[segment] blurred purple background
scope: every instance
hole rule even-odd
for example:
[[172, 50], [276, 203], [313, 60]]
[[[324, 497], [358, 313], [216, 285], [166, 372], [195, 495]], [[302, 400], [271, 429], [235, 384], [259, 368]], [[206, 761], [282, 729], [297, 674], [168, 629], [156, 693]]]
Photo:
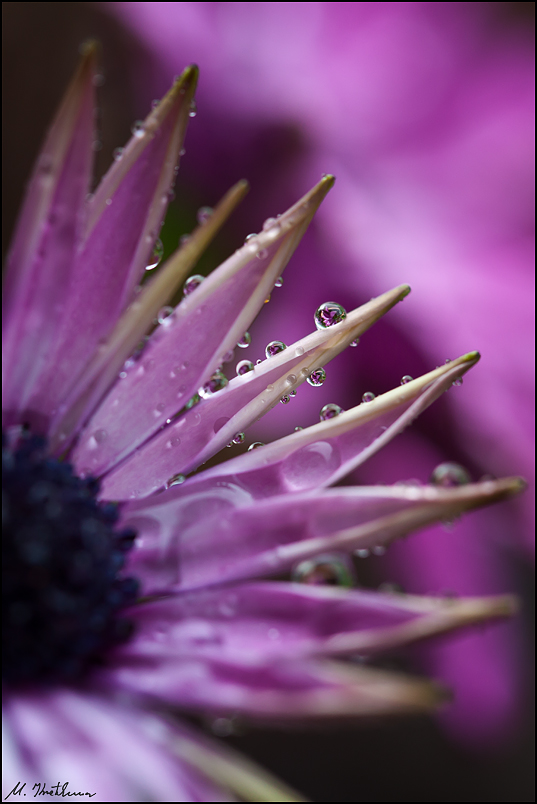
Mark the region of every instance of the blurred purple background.
[[[197, 207], [213, 204], [241, 176], [250, 179], [251, 194], [201, 263], [202, 274], [211, 269], [268, 217], [282, 211], [326, 172], [336, 173], [336, 185], [252, 331], [253, 345], [236, 357], [260, 358], [269, 339], [290, 342], [312, 330], [314, 309], [323, 301], [336, 300], [349, 309], [395, 285], [409, 281], [413, 294], [329, 367], [324, 388], [302, 388], [288, 406], [280, 406], [253, 429], [249, 440], [268, 440], [315, 421], [326, 401], [352, 407], [366, 390], [380, 393], [398, 384], [403, 373], [415, 376], [474, 348], [483, 356], [462, 387], [452, 389], [407, 432], [356, 474], [355, 483], [393, 482], [415, 477], [425, 483], [436, 463], [457, 460], [474, 476], [523, 474], [532, 487], [521, 500], [472, 515], [449, 530], [434, 528], [390, 549], [387, 556], [359, 562], [360, 581], [369, 585], [395, 580], [410, 592], [475, 594], [516, 590], [528, 601], [533, 509], [533, 96], [533, 3], [4, 3], [4, 251], [30, 168], [45, 128], [74, 67], [79, 42], [95, 34], [103, 43], [102, 124], [96, 170], [104, 172], [115, 147], [125, 143], [133, 120], [145, 117], [152, 99], [163, 95], [175, 74], [193, 60], [201, 66], [197, 117], [192, 120], [176, 191], [162, 237], [168, 254], [194, 225]], [[455, 688], [455, 701], [436, 724], [425, 720], [347, 730], [333, 735], [252, 733], [234, 741], [316, 800], [530, 801], [528, 698], [531, 680], [526, 613], [513, 623], [459, 636], [419, 651], [419, 667]]]

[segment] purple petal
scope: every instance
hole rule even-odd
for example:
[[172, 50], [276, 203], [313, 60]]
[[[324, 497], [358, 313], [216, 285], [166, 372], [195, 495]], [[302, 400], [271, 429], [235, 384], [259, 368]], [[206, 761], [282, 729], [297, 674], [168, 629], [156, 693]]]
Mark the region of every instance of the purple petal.
[[458, 599], [419, 597], [298, 584], [264, 582], [239, 584], [231, 587], [203, 590], [155, 601], [136, 607], [129, 612], [136, 622], [135, 638], [115, 652], [114, 661], [120, 663], [125, 659], [160, 657], [164, 659], [189, 655], [242, 656], [249, 660], [261, 657], [266, 659], [285, 656], [372, 654], [474, 623], [512, 614], [516, 609], [516, 601], [510, 596]]
[[[168, 498], [186, 496], [225, 482], [237, 483], [254, 498], [259, 499], [267, 496], [328, 486], [343, 478], [413, 422], [416, 417], [477, 362], [479, 355], [474, 351], [419, 378], [337, 416], [219, 465], [193, 477], [183, 486], [168, 494]], [[102, 496], [112, 499], [147, 495], [159, 488], [158, 478], [169, 478], [178, 472], [185, 472], [194, 467], [183, 458], [189, 446], [201, 443], [212, 434], [211, 447], [222, 446], [251, 422], [250, 406], [234, 416], [231, 400], [250, 390], [251, 398], [257, 387], [255, 377], [245, 379], [245, 389], [239, 380], [221, 395], [221, 402], [211, 400], [201, 405], [164, 431], [117, 469], [104, 478]], [[277, 382], [272, 373], [260, 382], [263, 396], [267, 396], [265, 384], [269, 379], [276, 386]], [[144, 490], [142, 484], [148, 474], [153, 484]], [[291, 367], [284, 363], [285, 372], [280, 370], [280, 383]], [[228, 412], [230, 419], [215, 433], [217, 426], [226, 418]], [[181, 454], [176, 457], [173, 447], [181, 445]], [[346, 341], [352, 338], [353, 329], [347, 334]], [[201, 458], [209, 457], [206, 447]], [[279, 399], [280, 389], [274, 395]]]
[[85, 236], [73, 268], [72, 281], [56, 352], [49, 356], [50, 370], [35, 389], [31, 403], [42, 415], [56, 418], [52, 430], [57, 427], [65, 411], [61, 405], [102, 341], [109, 335], [119, 316], [132, 299], [134, 289], [144, 272], [148, 258], [152, 251], [169, 198], [169, 191], [175, 179], [175, 170], [188, 119], [188, 112], [197, 79], [197, 68], [188, 68], [168, 94], [146, 119], [141, 137], [134, 135], [121, 159], [112, 166], [89, 204]]
[[3, 398], [4, 418], [7, 424], [20, 423], [23, 415], [41, 429], [42, 423], [28, 407], [30, 398], [44, 371], [48, 371], [50, 354], [56, 343], [59, 325], [67, 302], [76, 247], [82, 234], [84, 205], [91, 177], [94, 131], [94, 93], [93, 82], [96, 66], [96, 48], [94, 44], [89, 46], [67, 91], [46, 139], [31, 178], [7, 262], [7, 274], [4, 292], [3, 351], [5, 377], [10, 377]]
[[224, 482], [210, 493], [206, 492], [166, 503], [165, 497], [156, 496], [142, 509], [127, 509], [124, 513], [125, 523], [138, 531], [140, 540], [129, 561], [131, 570], [142, 579], [146, 593], [160, 592], [174, 588], [186, 589], [285, 572], [296, 562], [324, 552], [366, 550], [387, 545], [395, 539], [437, 521], [452, 520], [463, 512], [516, 494], [525, 488], [524, 482], [516, 477], [447, 489], [434, 486], [350, 487], [316, 493], [290, 494], [252, 502], [247, 493], [235, 484]]
[[188, 295], [152, 336], [138, 365], [132, 367], [113, 389], [89, 423], [73, 453], [73, 460], [79, 472], [97, 474], [107, 471], [143, 443], [182, 408], [221, 363], [225, 353], [236, 345], [260, 309], [297, 245], [321, 201], [333, 184], [334, 180], [331, 176], [325, 178], [271, 226], [250, 240], [206, 279], [192, 294]]
[[[404, 285], [382, 295], [350, 313], [344, 321], [332, 327], [313, 333], [265, 361], [249, 373], [232, 381], [227, 388], [189, 411], [168, 427], [105, 479], [102, 494], [114, 499], [146, 496], [164, 485], [169, 478], [179, 472], [187, 473], [205, 461], [232, 440], [235, 434], [242, 431], [276, 405], [282, 396], [300, 386], [314, 370], [325, 365], [409, 292], [409, 288]], [[245, 457], [246, 465], [255, 470], [260, 463], [253, 454]], [[272, 477], [266, 487], [268, 494], [274, 483]], [[259, 461], [265, 465], [265, 449]]]

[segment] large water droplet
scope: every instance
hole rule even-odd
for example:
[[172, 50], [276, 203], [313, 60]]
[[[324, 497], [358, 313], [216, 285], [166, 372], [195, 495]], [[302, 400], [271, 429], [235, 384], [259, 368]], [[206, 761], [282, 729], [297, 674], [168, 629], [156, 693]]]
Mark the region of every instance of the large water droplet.
[[363, 403], [367, 403], [373, 401], [375, 398], [375, 394], [372, 392], [365, 392], [362, 397], [362, 401]]
[[213, 215], [214, 211], [212, 207], [206, 206], [202, 206], [197, 213], [197, 220], [199, 224], [202, 224], [209, 220], [209, 218]]
[[185, 282], [183, 288], [183, 294], [186, 296], [190, 295], [200, 284], [204, 281], [205, 277], [198, 275], [191, 275]]
[[353, 587], [353, 579], [352, 574], [346, 562], [339, 556], [331, 554], [325, 554], [299, 562], [292, 570], [292, 581], [313, 585], [330, 585], [348, 587]]
[[340, 304], [333, 302], [325, 302], [316, 311], [314, 317], [315, 324], [318, 330], [322, 330], [339, 323], [345, 319], [347, 315], [346, 311]]
[[290, 455], [283, 460], [280, 467], [280, 473], [289, 490], [294, 490], [314, 488], [327, 481], [340, 465], [341, 459], [337, 445], [321, 441], [306, 445]]
[[338, 405], [334, 403], [328, 403], [321, 409], [320, 414], [320, 420], [323, 421], [329, 420], [336, 417], [343, 412], [343, 409]]
[[136, 120], [132, 126], [131, 131], [134, 136], [140, 138], [144, 135], [145, 129], [144, 121], [140, 120]]
[[287, 348], [286, 344], [280, 341], [272, 341], [266, 346], [265, 351], [266, 358], [269, 358], [281, 352]]
[[242, 360], [237, 364], [236, 368], [236, 372], [238, 376], [240, 376], [250, 372], [254, 370], [254, 365], [251, 361], [247, 360]]
[[437, 486], [444, 487], [453, 487], [465, 485], [471, 482], [471, 477], [465, 468], [459, 464], [452, 462], [446, 462], [439, 465], [434, 469], [430, 479], [431, 483]]
[[224, 374], [219, 370], [217, 370], [205, 385], [198, 390], [200, 397], [204, 398], [208, 398], [228, 385], [228, 381]]
[[326, 378], [326, 373], [324, 368], [318, 368], [311, 372], [307, 379], [308, 384], [315, 387], [322, 386]]
[[237, 346], [240, 348], [247, 348], [251, 343], [251, 336], [249, 332], [245, 332], [242, 338], [238, 341]]
[[148, 262], [146, 266], [146, 271], [152, 270], [157, 267], [161, 260], [164, 253], [163, 244], [160, 238], [157, 238], [154, 245], [153, 249], [148, 259]]

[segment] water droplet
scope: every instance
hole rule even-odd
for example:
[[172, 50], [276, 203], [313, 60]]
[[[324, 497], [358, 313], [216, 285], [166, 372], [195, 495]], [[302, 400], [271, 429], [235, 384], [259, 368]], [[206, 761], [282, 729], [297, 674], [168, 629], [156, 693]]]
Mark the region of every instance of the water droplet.
[[277, 288], [282, 287], [284, 281], [282, 276], [278, 277], [278, 278], [275, 283], [275, 287]]
[[322, 386], [326, 378], [326, 373], [324, 368], [316, 368], [307, 378], [307, 382], [312, 386]]
[[400, 385], [404, 385], [408, 383], [413, 381], [413, 378], [409, 375], [404, 375], [401, 380]]
[[197, 213], [197, 220], [199, 224], [202, 224], [209, 220], [209, 218], [213, 215], [214, 209], [208, 206], [202, 206]]
[[340, 304], [333, 302], [325, 302], [316, 311], [314, 317], [315, 324], [318, 330], [322, 330], [339, 323], [345, 319], [347, 315], [346, 311]]
[[[182, 148], [179, 153], [180, 156], [184, 156], [186, 153], [186, 149], [184, 148]], [[175, 172], [177, 173], [179, 168], [176, 165]]]
[[321, 409], [320, 414], [320, 420], [323, 421], [329, 420], [338, 416], [343, 410], [340, 406], [334, 403], [328, 403]]
[[146, 266], [146, 271], [152, 270], [157, 267], [161, 260], [164, 252], [163, 244], [160, 238], [157, 238], [153, 249], [148, 259], [148, 262]]
[[301, 346], [297, 346], [295, 350], [295, 355], [298, 356], [302, 356], [304, 353], [304, 348]]
[[245, 439], [245, 435], [243, 432], [239, 432], [234, 436], [232, 440], [234, 444], [238, 444], [243, 443]]
[[205, 385], [198, 390], [200, 397], [204, 398], [208, 398], [228, 385], [228, 381], [224, 374], [219, 370], [217, 370]]
[[341, 464], [341, 456], [337, 445], [326, 441], [320, 441], [312, 444], [308, 444], [298, 449], [283, 460], [280, 466], [280, 474], [289, 491], [305, 490], [311, 488], [316, 488], [321, 484], [327, 482]]
[[304, 428], [300, 426], [296, 426], [294, 429], [294, 432], [302, 431]]
[[114, 161], [118, 161], [122, 158], [125, 149], [122, 147], [118, 147], [114, 149], [113, 153], [113, 157]]
[[266, 359], [276, 355], [281, 352], [287, 348], [286, 344], [280, 341], [272, 341], [266, 346], [265, 351]]
[[237, 346], [240, 348], [247, 348], [251, 343], [251, 336], [249, 332], [245, 332], [242, 338], [238, 341]]
[[363, 403], [367, 403], [373, 401], [375, 398], [375, 394], [372, 392], [365, 392], [362, 396], [362, 401]]
[[448, 364], [452, 362], [451, 358], [446, 358], [444, 362], [446, 364]]
[[297, 394], [297, 390], [295, 389], [290, 391], [290, 395], [291, 397], [295, 397]]
[[259, 442], [254, 442], [249, 446], [247, 451], [251, 451], [260, 447], [265, 446], [264, 442], [257, 441]]
[[471, 482], [471, 477], [465, 468], [459, 464], [452, 462], [446, 462], [439, 465], [434, 469], [430, 479], [431, 483], [437, 486], [444, 487], [455, 487], [467, 484]]
[[271, 294], [269, 292], [269, 294], [265, 300], [264, 299], [264, 304], [269, 303], [271, 298]]
[[263, 230], [265, 231], [270, 229], [277, 224], [277, 222], [276, 218], [270, 217], [264, 221], [263, 226]]
[[458, 377], [453, 381], [452, 386], [460, 387], [463, 383], [463, 379], [462, 377]]
[[375, 555], [380, 556], [384, 555], [386, 551], [386, 547], [381, 545], [377, 546], [375, 546], [372, 551]]
[[292, 581], [313, 585], [330, 585], [348, 587], [353, 587], [353, 580], [351, 572], [346, 562], [339, 556], [330, 554], [326, 554], [299, 562], [292, 570]]
[[106, 440], [107, 436], [107, 431], [103, 429], [99, 429], [93, 433], [93, 437], [97, 443], [97, 444], [101, 444], [102, 443]]
[[253, 238], [257, 236], [257, 233], [251, 233], [247, 235], [244, 241], [244, 243], [246, 243], [252, 240]]
[[144, 135], [145, 129], [144, 122], [141, 120], [136, 120], [131, 128], [132, 134], [136, 137], [140, 138]]
[[254, 370], [254, 365], [251, 361], [247, 360], [242, 360], [237, 364], [236, 368], [236, 372], [238, 376], [240, 376], [250, 372], [250, 371]]
[[122, 379], [126, 378], [127, 376], [127, 372], [123, 371], [119, 373], [119, 377]]
[[265, 248], [263, 248], [258, 251], [257, 250], [256, 257], [258, 259], [265, 259], [268, 255], [268, 250]]
[[296, 375], [292, 374], [289, 374], [286, 378], [286, 384], [290, 386], [291, 386], [295, 383], [297, 379]]
[[160, 103], [160, 99], [154, 99], [151, 103], [151, 107], [152, 109], [156, 108], [159, 104]]
[[186, 478], [183, 474], [179, 473], [170, 478], [165, 484], [166, 490], [174, 486], [183, 484]]
[[223, 355], [222, 362], [224, 363], [228, 363], [232, 361], [234, 357], [234, 350], [232, 349], [227, 352]]
[[280, 403], [284, 404], [288, 404], [290, 400], [290, 396], [289, 395], [285, 395], [280, 398]]
[[192, 99], [190, 104], [189, 113], [189, 117], [193, 118], [194, 117], [196, 116], [197, 112], [197, 107], [196, 100]]
[[349, 347], [357, 347], [359, 343], [359, 338], [356, 338], [356, 339], [352, 341], [349, 345], [351, 346]]
[[194, 406], [200, 402], [200, 395], [197, 393], [193, 395], [193, 396], [187, 403], [185, 406], [185, 410], [189, 410], [194, 407]]
[[184, 284], [183, 289], [183, 294], [186, 296], [190, 295], [200, 284], [204, 281], [205, 277], [198, 275], [193, 275], [188, 278]]
[[[166, 448], [170, 449], [171, 448], [178, 446], [181, 444], [181, 438], [179, 437], [174, 437], [167, 441], [166, 444]], [[167, 424], [171, 422], [171, 420], [167, 420]]]
[[105, 202], [106, 205], [109, 206], [112, 204], [112, 198], [107, 198]]
[[363, 548], [355, 551], [355, 555], [359, 557], [360, 558], [367, 558], [370, 554], [370, 553], [369, 549], [365, 549]]
[[173, 312], [173, 307], [169, 306], [165, 306], [159, 310], [157, 317], [158, 324], [163, 325], [168, 325], [171, 323], [169, 319]]

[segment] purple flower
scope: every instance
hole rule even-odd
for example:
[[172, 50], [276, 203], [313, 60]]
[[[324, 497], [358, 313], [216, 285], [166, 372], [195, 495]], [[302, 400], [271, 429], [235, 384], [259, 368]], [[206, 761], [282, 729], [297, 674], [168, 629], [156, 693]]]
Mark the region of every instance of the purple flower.
[[[279, 305], [278, 331], [269, 316], [257, 323], [253, 334], [265, 342], [277, 337], [288, 343], [297, 338], [308, 322], [295, 301], [298, 292], [312, 309], [329, 298], [362, 301], [405, 278], [415, 289], [413, 297], [367, 335], [367, 348], [341, 357], [330, 374], [340, 404], [348, 408], [358, 396], [390, 388], [404, 372], [414, 376], [477, 340], [486, 358], [479, 368], [481, 380], [450, 396], [424, 422], [353, 475], [358, 483], [416, 477], [425, 482], [433, 464], [457, 459], [476, 476], [522, 471], [534, 486], [533, 244], [534, 62], [532, 43], [524, 31], [504, 22], [501, 4], [387, 3], [105, 3], [135, 33], [151, 58], [140, 52], [131, 65], [140, 92], [151, 98], [181, 60], [196, 59], [202, 65], [197, 140], [188, 146], [193, 179], [208, 198], [237, 171], [261, 182], [265, 195], [251, 205], [251, 216], [269, 214], [275, 192], [292, 194], [327, 168], [338, 175], [338, 190], [318, 213], [314, 237], [305, 242]], [[437, 527], [386, 559], [385, 571], [406, 587], [422, 591], [499, 592], [511, 585], [505, 565], [519, 560], [515, 552], [534, 555], [534, 501], [530, 493], [514, 503], [507, 518], [482, 513], [447, 536]], [[516, 732], [521, 658], [513, 648], [513, 634], [498, 631], [430, 651], [429, 665], [449, 681], [456, 679], [461, 695], [445, 715], [446, 725], [465, 741], [477, 746], [506, 741]], [[278, 427], [312, 421], [314, 402], [304, 396], [255, 428], [254, 435], [262, 441], [275, 437]], [[494, 667], [486, 684], [475, 668]]]
[[[4, 324], [4, 568], [5, 794], [19, 795], [22, 783], [42, 801], [66, 783], [74, 793], [109, 800], [296, 800], [300, 797], [243, 760], [204, 739], [175, 717], [178, 709], [211, 717], [221, 735], [237, 721], [288, 723], [430, 710], [444, 695], [435, 684], [375, 669], [369, 662], [380, 652], [472, 623], [510, 615], [517, 604], [510, 596], [440, 599], [352, 589], [350, 553], [382, 553], [391, 542], [433, 522], [451, 520], [469, 510], [516, 494], [525, 486], [518, 477], [470, 483], [460, 466], [438, 467], [431, 485], [366, 486], [328, 489], [389, 442], [479, 360], [473, 351], [379, 396], [365, 395], [361, 404], [345, 411], [336, 406], [317, 424], [198, 472], [225, 445], [243, 443], [245, 429], [307, 381], [322, 386], [326, 364], [410, 292], [403, 284], [348, 313], [341, 307], [335, 317], [316, 316], [318, 331], [271, 353], [262, 363], [229, 381], [221, 366], [240, 341], [275, 285], [334, 179], [328, 175], [286, 212], [270, 220], [205, 280], [187, 281], [199, 256], [248, 188], [239, 181], [213, 210], [203, 210], [196, 230], [153, 276], [161, 251], [158, 234], [174, 183], [197, 80], [197, 68], [189, 66], [145, 120], [134, 123], [132, 138], [91, 195], [96, 46], [89, 45], [49, 132], [32, 177], [8, 260]], [[186, 281], [188, 291], [175, 309], [166, 303]], [[293, 573], [291, 582], [261, 580]]]

